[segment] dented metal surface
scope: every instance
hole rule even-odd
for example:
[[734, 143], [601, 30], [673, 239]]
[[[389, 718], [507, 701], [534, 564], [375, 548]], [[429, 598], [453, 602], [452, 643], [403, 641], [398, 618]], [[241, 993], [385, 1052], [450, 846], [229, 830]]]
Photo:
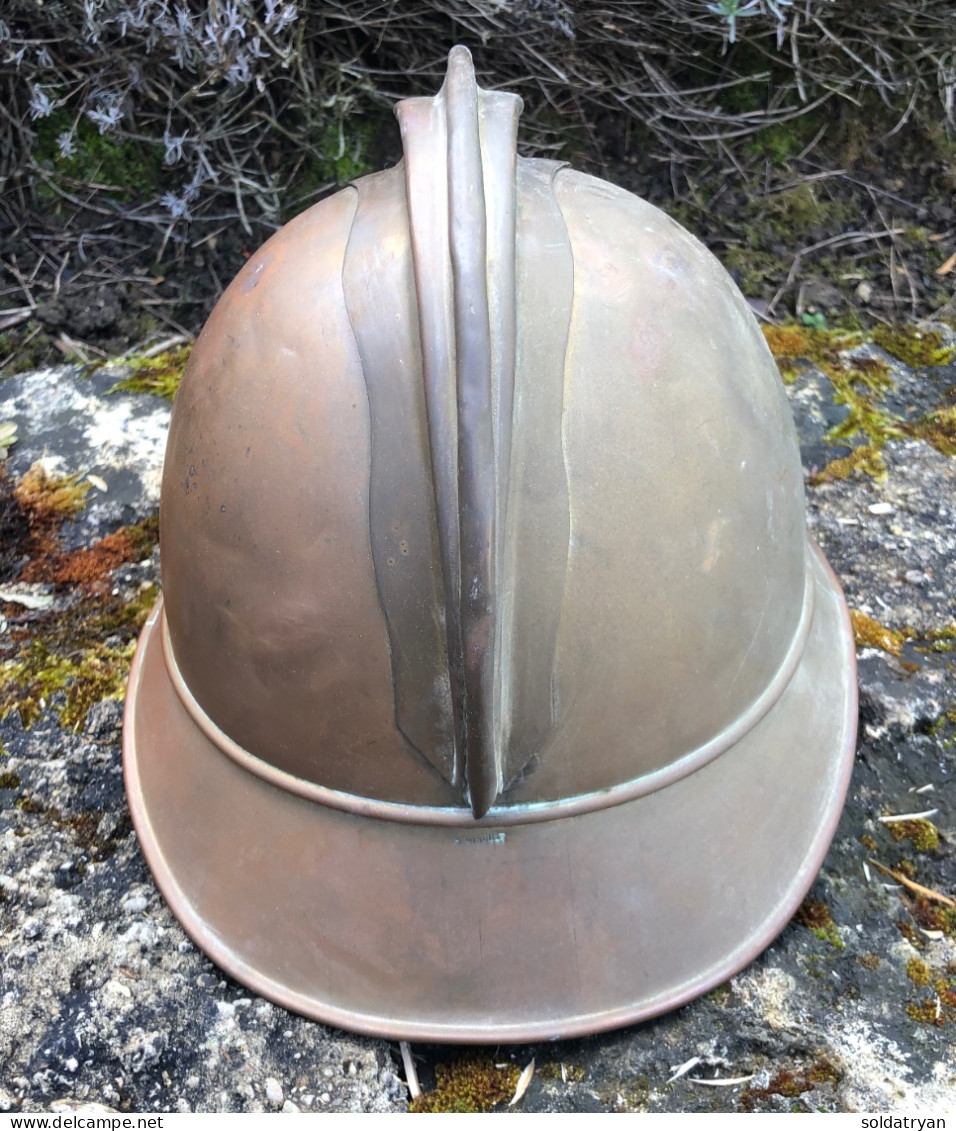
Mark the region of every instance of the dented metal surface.
[[853, 644], [838, 584], [806, 536], [801, 466], [789, 411], [775, 367], [746, 304], [712, 256], [670, 219], [628, 193], [554, 163], [516, 158], [517, 98], [478, 89], [467, 51], [456, 47], [441, 94], [399, 104], [405, 161], [313, 207], [274, 236], [236, 277], [197, 343], [173, 413], [162, 499], [164, 602], [144, 632], [128, 695], [125, 761], [130, 802], [144, 851], [171, 906], [198, 943], [240, 980], [289, 1007], [349, 1028], [407, 1038], [490, 1040], [564, 1036], [619, 1025], [676, 1006], [722, 980], [761, 950], [790, 916], [819, 867], [845, 795], [856, 726]]

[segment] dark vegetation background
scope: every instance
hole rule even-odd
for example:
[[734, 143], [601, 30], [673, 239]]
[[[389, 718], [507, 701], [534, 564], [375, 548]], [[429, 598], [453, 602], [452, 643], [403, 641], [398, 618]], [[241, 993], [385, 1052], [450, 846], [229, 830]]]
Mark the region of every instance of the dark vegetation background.
[[555, 156], [623, 185], [671, 212], [718, 253], [762, 318], [820, 325], [951, 315], [956, 244], [956, 8], [949, 0], [508, 0], [452, 0], [443, 4], [394, 0], [5, 0], [0, 9], [0, 374], [68, 358], [89, 361], [131, 348], [191, 339], [245, 257], [284, 221], [337, 186], [400, 158], [398, 132], [389, 110], [399, 97], [437, 91], [450, 47], [460, 41], [472, 50], [482, 85], [516, 90], [525, 100], [521, 145], [525, 154]]

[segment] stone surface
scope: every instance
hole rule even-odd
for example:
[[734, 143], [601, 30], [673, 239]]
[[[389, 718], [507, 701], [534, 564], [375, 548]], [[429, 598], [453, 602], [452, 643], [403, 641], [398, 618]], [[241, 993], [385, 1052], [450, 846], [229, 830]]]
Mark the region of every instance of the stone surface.
[[[839, 829], [807, 906], [764, 954], [722, 988], [672, 1014], [622, 1031], [551, 1045], [476, 1051], [478, 1056], [524, 1067], [534, 1055], [537, 1069], [520, 1107], [532, 1111], [898, 1111], [936, 1113], [956, 1110], [956, 996], [956, 940], [931, 923], [912, 895], [871, 863], [910, 871], [914, 881], [951, 896], [956, 890], [952, 780], [956, 769], [954, 652], [932, 649], [928, 635], [953, 622], [956, 590], [956, 463], [922, 441], [892, 439], [885, 446], [886, 479], [863, 477], [808, 489], [809, 523], [846, 589], [849, 605], [891, 629], [914, 629], [897, 656], [871, 645], [860, 648], [861, 729], [855, 773]], [[0, 1111], [401, 1111], [408, 1096], [398, 1046], [325, 1028], [261, 1000], [218, 971], [186, 938], [159, 895], [139, 851], [126, 809], [120, 765], [121, 703], [110, 699], [94, 706], [76, 733], [59, 726], [53, 703], [26, 731], [15, 713], [1, 723], [0, 796]], [[107, 484], [67, 529], [68, 544], [80, 546], [155, 507], [168, 405], [154, 397], [106, 394], [117, 374], [83, 378], [71, 370], [18, 376], [0, 384], [0, 419], [16, 418], [20, 433], [7, 467], [16, 476], [42, 455], [62, 471], [91, 471]], [[850, 449], [829, 443], [827, 433], [845, 415], [825, 377], [807, 369], [790, 388], [807, 464], [817, 469]], [[956, 382], [953, 366], [928, 373], [895, 368], [897, 397], [933, 406]], [[942, 839], [934, 850], [895, 840], [880, 816], [931, 810]], [[415, 1047], [423, 1083], [458, 1054], [451, 1047]], [[156, 576], [156, 556], [123, 570], [116, 584], [135, 587]]]

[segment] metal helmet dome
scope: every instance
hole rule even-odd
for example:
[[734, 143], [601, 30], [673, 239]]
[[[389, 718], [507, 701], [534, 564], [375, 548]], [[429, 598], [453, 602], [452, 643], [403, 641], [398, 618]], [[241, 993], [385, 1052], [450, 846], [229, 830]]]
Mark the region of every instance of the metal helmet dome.
[[806, 534], [801, 464], [785, 393], [749, 308], [715, 259], [674, 221], [631, 194], [554, 162], [516, 157], [518, 97], [478, 89], [467, 50], [455, 48], [441, 93], [399, 104], [405, 161], [319, 203], [276, 233], [236, 276], [198, 339], [173, 410], [160, 508], [164, 598], [146, 623], [130, 680], [124, 743], [128, 796], [143, 851], [170, 906], [199, 946], [240, 981], [289, 1008], [348, 1029], [408, 1039], [492, 1041], [562, 1037], [621, 1025], [680, 1005], [738, 971], [782, 929], [812, 881], [831, 839], [847, 787], [857, 721], [853, 641], [839, 585]]

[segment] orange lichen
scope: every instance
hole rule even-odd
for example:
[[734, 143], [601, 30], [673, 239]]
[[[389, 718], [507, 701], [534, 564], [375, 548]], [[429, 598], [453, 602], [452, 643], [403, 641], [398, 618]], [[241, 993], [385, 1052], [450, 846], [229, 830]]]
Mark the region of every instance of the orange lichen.
[[105, 579], [121, 564], [139, 560], [150, 553], [158, 534], [158, 520], [154, 517], [136, 525], [123, 527], [99, 540], [91, 547], [68, 552], [50, 552], [30, 562], [24, 567], [21, 576], [24, 581], [79, 585], [89, 590], [95, 590], [105, 585]]

